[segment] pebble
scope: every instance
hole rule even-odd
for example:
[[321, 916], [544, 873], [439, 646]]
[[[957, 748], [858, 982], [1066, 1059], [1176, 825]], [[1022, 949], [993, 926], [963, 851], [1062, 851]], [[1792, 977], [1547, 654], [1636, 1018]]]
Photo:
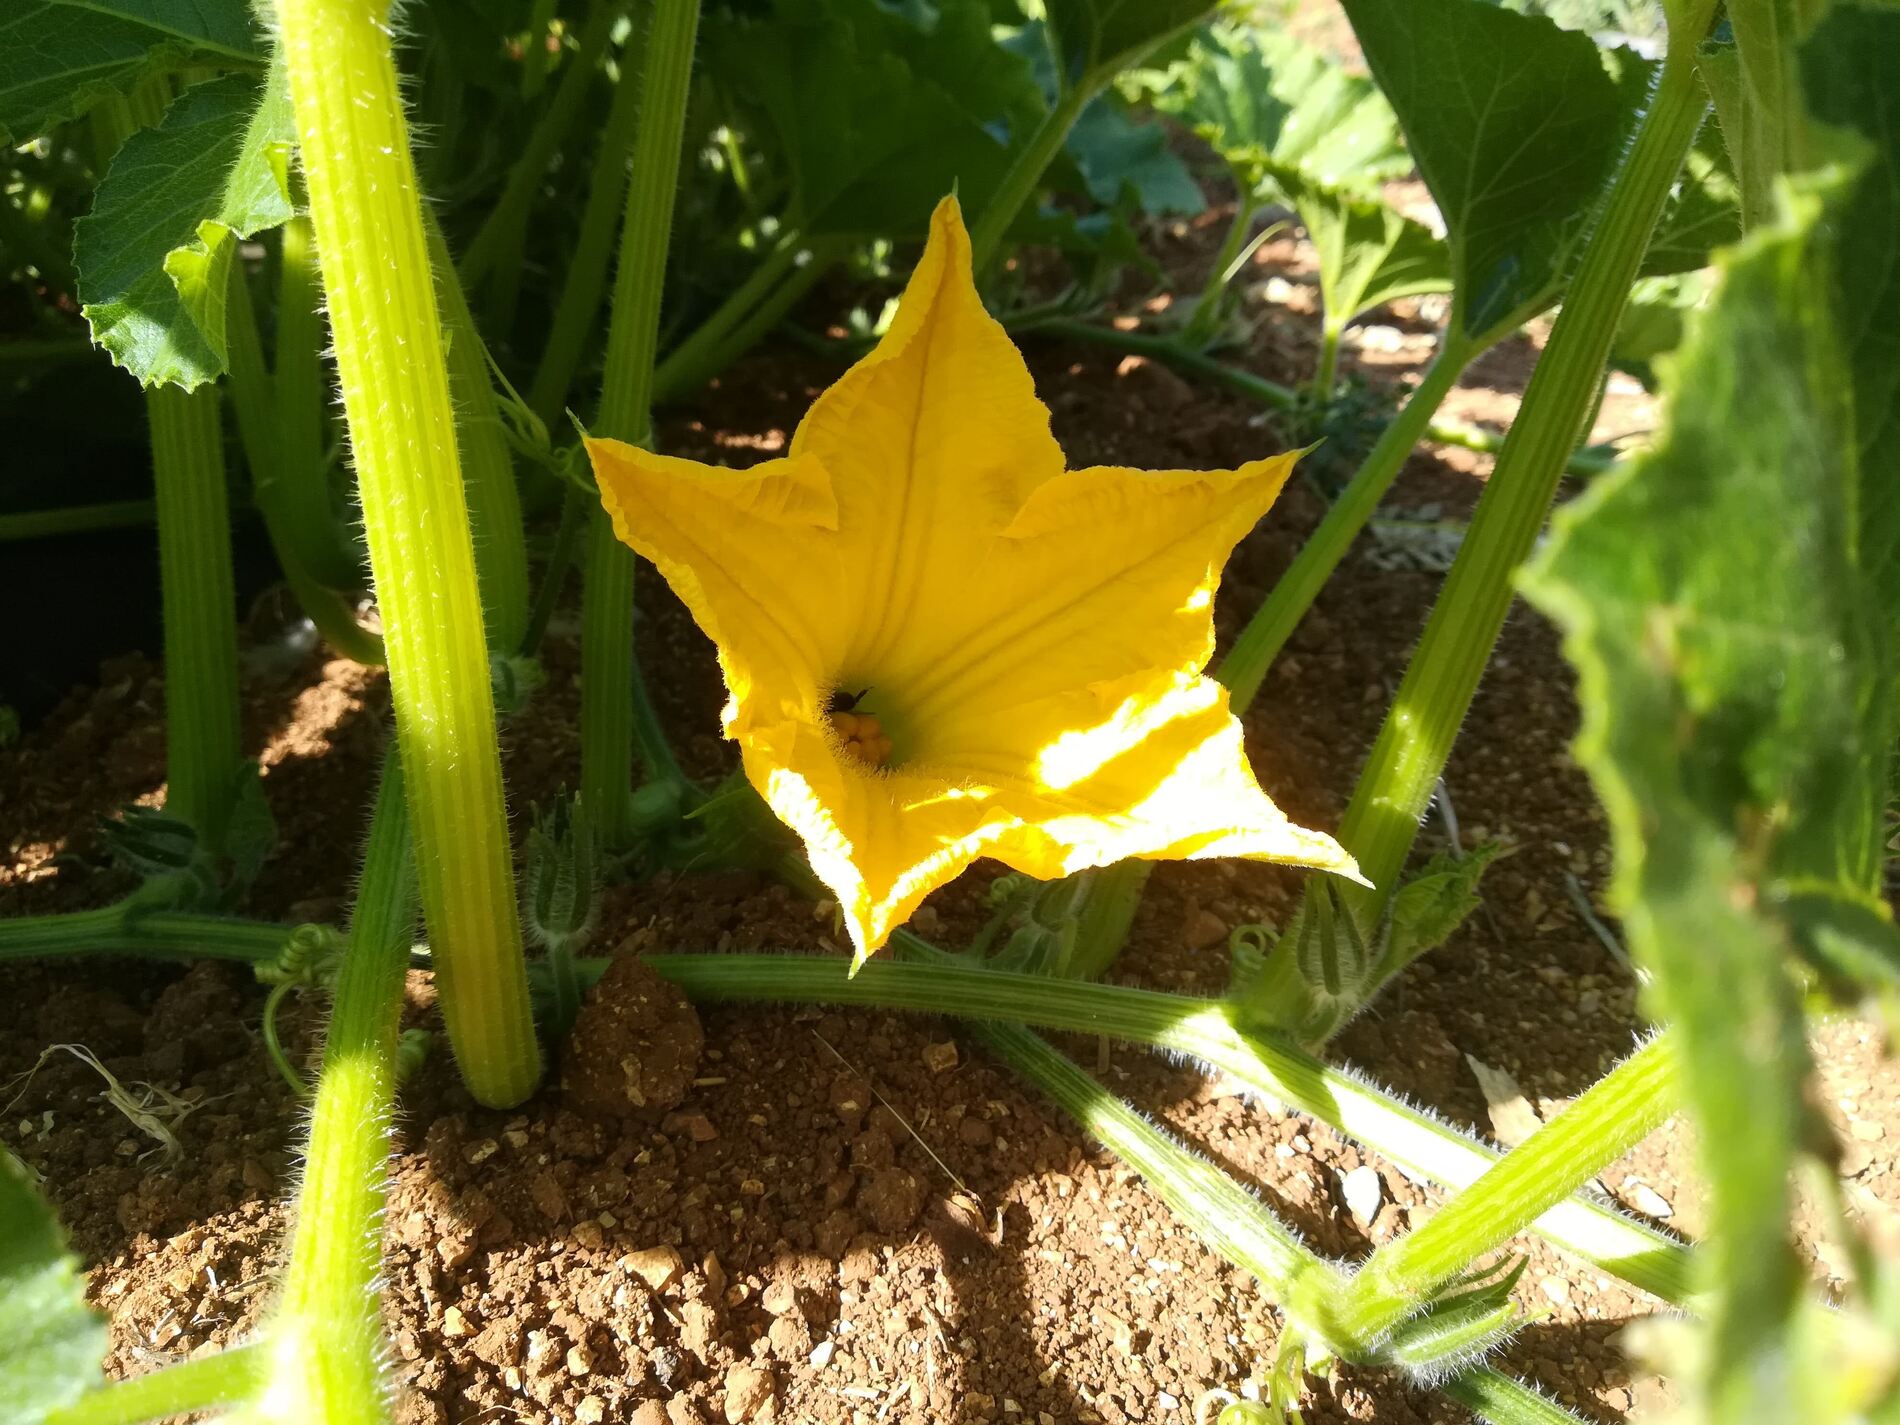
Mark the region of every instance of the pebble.
[[662, 1246], [633, 1252], [622, 1258], [622, 1264], [628, 1267], [645, 1282], [653, 1292], [663, 1292], [679, 1278], [685, 1267], [678, 1251], [670, 1246]]
[[448, 1338], [460, 1338], [469, 1334], [469, 1326], [465, 1315], [459, 1307], [450, 1306], [445, 1309], [441, 1334]]
[[1363, 1165], [1341, 1175], [1340, 1180], [1342, 1196], [1353, 1217], [1367, 1226], [1375, 1219], [1384, 1199], [1383, 1183], [1377, 1171], [1369, 1166]]
[[724, 1385], [724, 1409], [727, 1420], [734, 1425], [757, 1418], [774, 1397], [775, 1389], [771, 1375], [765, 1370], [745, 1363], [732, 1367], [727, 1373]]
[[578, 1403], [574, 1418], [578, 1425], [598, 1425], [605, 1418], [605, 1403], [600, 1396], [587, 1395]]
[[1540, 1280], [1539, 1286], [1544, 1295], [1554, 1304], [1560, 1306], [1567, 1305], [1570, 1299], [1569, 1284], [1560, 1278], [1551, 1277]]
[[1856, 1120], [1850, 1126], [1850, 1131], [1853, 1138], [1863, 1143], [1873, 1143], [1883, 1141], [1886, 1132], [1882, 1124], [1867, 1120]]
[[927, 1044], [922, 1051], [922, 1057], [925, 1064], [933, 1073], [940, 1074], [957, 1069], [959, 1062], [959, 1053], [955, 1041]]
[[808, 1358], [809, 1363], [813, 1369], [823, 1369], [829, 1364], [835, 1352], [835, 1343], [827, 1338], [812, 1349]]
[[1656, 1219], [1667, 1219], [1673, 1216], [1673, 1205], [1653, 1188], [1637, 1179], [1625, 1182], [1625, 1190], [1632, 1204], [1639, 1213]]

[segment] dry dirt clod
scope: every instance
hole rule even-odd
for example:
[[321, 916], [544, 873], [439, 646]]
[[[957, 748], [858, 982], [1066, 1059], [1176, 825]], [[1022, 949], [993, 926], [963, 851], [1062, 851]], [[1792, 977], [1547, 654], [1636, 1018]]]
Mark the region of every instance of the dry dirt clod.
[[727, 1372], [724, 1385], [723, 1404], [728, 1425], [737, 1425], [760, 1418], [774, 1399], [775, 1384], [769, 1371], [753, 1365], [741, 1364], [733, 1367]]
[[684, 1270], [684, 1263], [678, 1250], [668, 1245], [631, 1252], [622, 1258], [622, 1263], [643, 1281], [655, 1294], [663, 1292], [679, 1279]]
[[681, 992], [632, 955], [616, 955], [578, 1013], [563, 1065], [561, 1082], [572, 1107], [598, 1117], [654, 1120], [680, 1105], [693, 1085], [705, 1041], [698, 1017]]

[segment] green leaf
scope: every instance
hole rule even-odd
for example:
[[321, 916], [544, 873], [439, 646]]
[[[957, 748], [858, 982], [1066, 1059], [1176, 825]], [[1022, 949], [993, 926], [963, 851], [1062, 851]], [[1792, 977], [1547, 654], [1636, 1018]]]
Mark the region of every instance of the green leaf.
[[1480, 0], [1342, 0], [1373, 74], [1396, 112], [1418, 167], [1446, 221], [1455, 281], [1454, 317], [1467, 337], [1480, 340], [1515, 326], [1554, 300], [1635, 116], [1639, 79], [1636, 66], [1624, 64], [1621, 82], [1612, 78], [1602, 54], [1586, 35], [1562, 30], [1546, 19], [1507, 11]]
[[1172, 37], [1200, 24], [1215, 8], [1215, 0], [1044, 0], [1044, 10], [1065, 91], [1095, 86]]
[[1501, 852], [1500, 844], [1488, 841], [1462, 856], [1436, 855], [1401, 887], [1392, 900], [1388, 938], [1383, 952], [1380, 979], [1387, 977], [1415, 959], [1444, 943], [1481, 903], [1477, 888], [1485, 871]]
[[872, 0], [777, 0], [767, 18], [709, 17], [703, 49], [710, 72], [736, 103], [759, 109], [783, 154], [794, 191], [786, 221], [808, 235], [910, 236], [921, 233], [935, 204], [954, 188], [969, 212], [979, 211], [1009, 165], [1012, 142], [1026, 134], [1042, 107], [1027, 65], [995, 43], [983, 0], [946, 0], [935, 13], [935, 28], [926, 32]]
[[91, 214], [75, 227], [75, 253], [81, 302], [95, 340], [146, 386], [170, 383], [189, 389], [214, 379], [226, 369], [223, 296], [238, 240], [286, 221], [294, 214], [287, 191], [287, 154], [293, 131], [286, 84], [276, 68], [266, 85], [249, 75], [232, 75], [190, 88], [171, 105], [159, 127], [134, 134], [123, 146], [98, 189]]
[[1450, 249], [1425, 226], [1404, 216], [1383, 203], [1323, 185], [1297, 169], [1270, 163], [1263, 171], [1298, 214], [1316, 251], [1325, 320], [1330, 327], [1341, 328], [1368, 310], [1404, 296], [1451, 290]]
[[1706, 268], [1716, 250], [1733, 243], [1741, 236], [1740, 187], [1718, 125], [1710, 121], [1701, 128], [1646, 253], [1641, 271], [1645, 277], [1671, 276]]
[[1525, 577], [1527, 595], [1563, 626], [1585, 716], [1577, 750], [1608, 810], [1618, 859], [1616, 891], [1633, 951], [1653, 971], [1656, 1009], [1673, 1024], [1711, 1190], [1709, 1238], [1702, 1247], [1712, 1289], [1696, 1417], [1732, 1425], [1785, 1418], [1787, 1401], [1818, 1402], [1828, 1367], [1789, 1348], [1804, 1276], [1788, 1242], [1789, 1168], [1803, 1140], [1804, 1027], [1788, 959], [1803, 954], [1828, 977], [1891, 985], [1894, 941], [1883, 891], [1886, 801], [1900, 687], [1900, 604], [1893, 555], [1900, 546], [1900, 456], [1891, 440], [1900, 372], [1892, 325], [1900, 295], [1900, 96], [1882, 72], [1900, 49], [1900, 15], [1837, 7], [1805, 51], [1816, 115], [1861, 132], [1864, 169], [1806, 181], [1779, 222], [1760, 228], [1721, 263], [1720, 286], [1666, 371], [1667, 429], [1654, 449], [1595, 485], [1559, 518], [1547, 551]]
[[0, 20], [0, 143], [20, 144], [67, 120], [78, 117], [103, 98], [126, 93], [140, 79], [187, 63], [256, 66], [264, 60], [248, 4], [241, 0], [10, 0], [6, 17]]
[[106, 1343], [106, 1323], [86, 1305], [79, 1262], [69, 1252], [55, 1215], [32, 1187], [25, 1167], [7, 1151], [0, 1149], [0, 1401], [5, 1401], [9, 1419], [33, 1425], [100, 1382]]
[[1187, 124], [1219, 152], [1258, 203], [1284, 196], [1274, 172], [1291, 168], [1321, 186], [1361, 195], [1373, 194], [1381, 182], [1408, 172], [1411, 165], [1392, 108], [1370, 79], [1350, 73], [1322, 53], [1279, 32], [1218, 24], [1195, 36], [1184, 59], [1170, 67], [1155, 83], [1154, 105]]
[[1194, 215], [1206, 209], [1202, 189], [1169, 146], [1167, 133], [1159, 123], [1135, 121], [1119, 104], [1104, 96], [1086, 106], [1066, 138], [1065, 151], [1075, 164], [1091, 197], [1103, 207], [1115, 207], [1126, 189], [1143, 211], [1150, 214]]

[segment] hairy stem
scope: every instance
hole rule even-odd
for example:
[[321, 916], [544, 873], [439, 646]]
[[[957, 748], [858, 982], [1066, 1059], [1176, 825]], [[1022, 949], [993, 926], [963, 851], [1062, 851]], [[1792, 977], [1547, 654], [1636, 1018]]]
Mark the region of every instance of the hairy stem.
[[166, 685], [167, 778], [166, 811], [193, 825], [206, 849], [219, 854], [242, 772], [236, 637], [236, 602], [218, 390], [207, 386], [189, 393], [163, 385], [146, 393], [153, 454], [162, 594]]
[[254, 1419], [285, 1422], [322, 1421], [326, 1425], [377, 1425], [388, 1420], [391, 1391], [383, 1369], [380, 1291], [381, 1221], [404, 980], [415, 910], [415, 885], [401, 764], [393, 753], [384, 767], [314, 1098], [282, 1298], [265, 1332], [271, 1357], [268, 1378], [256, 1400]]
[[138, 1425], [236, 1404], [249, 1398], [262, 1382], [267, 1361], [264, 1345], [252, 1343], [226, 1348], [211, 1355], [180, 1361], [124, 1380], [112, 1382], [45, 1416], [42, 1425]]
[[474, 1097], [489, 1106], [512, 1106], [532, 1092], [541, 1072], [528, 998], [481, 601], [433, 280], [409, 141], [392, 57], [386, 0], [279, 0], [280, 47], [288, 66], [305, 173], [385, 636], [392, 700], [416, 847], [421, 899], [435, 951], [441, 1004], [460, 1070]]
[[1420, 440], [1433, 415], [1480, 349], [1456, 338], [1448, 328], [1433, 363], [1320, 524], [1239, 635], [1219, 665], [1216, 676], [1229, 687], [1236, 714], [1249, 708], [1274, 660], [1375, 511]]
[[1391, 895], [1512, 602], [1514, 573], [1538, 536], [1589, 407], [1644, 251], [1707, 106], [1694, 70], [1694, 44], [1672, 45], [1639, 130], [1626, 155], [1511, 430], [1338, 832], [1374, 888], [1343, 884], [1339, 893], [1363, 930], [1375, 928]]
[[[648, 443], [658, 325], [699, 9], [698, 0], [656, 0], [642, 83], [641, 110], [622, 232], [597, 429], [600, 434], [636, 444]], [[633, 839], [632, 752], [645, 701], [633, 648], [634, 553], [617, 540], [603, 511], [592, 516], [583, 602], [582, 793], [605, 849], [621, 850]], [[649, 775], [681, 780], [669, 750], [658, 764], [649, 760]]]

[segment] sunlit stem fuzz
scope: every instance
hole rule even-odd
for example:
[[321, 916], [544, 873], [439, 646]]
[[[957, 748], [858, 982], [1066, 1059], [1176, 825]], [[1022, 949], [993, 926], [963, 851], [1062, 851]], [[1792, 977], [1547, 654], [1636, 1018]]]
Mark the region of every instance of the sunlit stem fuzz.
[[528, 618], [528, 573], [525, 534], [513, 462], [490, 374], [487, 354], [434, 214], [425, 212], [426, 230], [447, 342], [447, 360], [470, 524], [490, 649], [512, 651], [520, 645]]
[[[597, 434], [641, 445], [648, 441], [659, 315], [699, 11], [698, 0], [656, 0], [646, 46], [640, 113], [620, 244]], [[632, 753], [636, 737], [642, 739], [649, 777], [684, 783], [647, 706], [633, 651], [634, 554], [615, 537], [604, 513], [596, 512], [591, 523], [583, 602], [582, 792], [605, 850], [623, 849], [633, 838]]]
[[440, 1002], [461, 1072], [473, 1096], [488, 1106], [511, 1106], [528, 1096], [539, 1077], [505, 813], [487, 647], [438, 311], [411, 151], [392, 58], [387, 6], [380, 0], [279, 0], [280, 47], [289, 71], [301, 152], [385, 638], [397, 733], [408, 793], [422, 903], [435, 953]]
[[1673, 1110], [1677, 1098], [1671, 1048], [1664, 1039], [1653, 1039], [1411, 1232], [1379, 1248], [1354, 1277], [1328, 1328], [1334, 1339], [1373, 1343], [1415, 1310], [1421, 1302], [1487, 1252], [1503, 1244], [1550, 1207], [1572, 1195], [1661, 1124]]
[[[847, 978], [837, 960], [823, 957], [662, 955], [648, 958], [653, 968], [698, 1000], [864, 1005], [977, 1019], [1004, 1019], [1142, 1044], [1185, 1055], [1216, 1068], [1289, 1110], [1311, 1116], [1411, 1172], [1452, 1189], [1484, 1181], [1502, 1160], [1497, 1152], [1354, 1075], [1331, 1068], [1291, 1045], [1238, 1031], [1222, 1003], [1136, 989], [994, 971], [953, 964], [871, 961]], [[1691, 1288], [1687, 1254], [1679, 1244], [1592, 1200], [1575, 1198], [1535, 1208], [1529, 1227], [1557, 1246], [1663, 1300], [1681, 1304]], [[1604, 1093], [1638, 1098], [1654, 1111], [1658, 1047], [1612, 1071]], [[900, 931], [899, 944], [908, 951], [924, 944]], [[1582, 1118], [1565, 1131], [1596, 1131]]]
[[297, 533], [298, 523], [312, 517], [311, 500], [295, 493], [300, 485], [321, 484], [322, 469], [298, 465], [310, 452], [293, 453], [291, 433], [279, 425], [276, 392], [264, 362], [248, 281], [240, 263], [234, 263], [229, 282], [226, 329], [231, 402], [245, 459], [251, 473], [252, 493], [279, 565], [296, 601], [321, 636], [339, 653], [361, 663], [379, 665], [385, 660], [381, 639], [357, 623], [352, 598], [324, 585], [304, 562], [305, 546], [313, 542], [312, 531]]
[[393, 754], [383, 770], [315, 1094], [282, 1300], [265, 1330], [271, 1359], [268, 1377], [256, 1400], [254, 1419], [276, 1422], [322, 1421], [327, 1425], [378, 1425], [389, 1418], [390, 1390], [381, 1365], [380, 1231], [403, 993], [415, 907], [415, 884], [401, 764]]
[[1513, 600], [1513, 577], [1541, 529], [1589, 408], [1644, 252], [1707, 106], [1694, 66], [1694, 40], [1671, 45], [1636, 137], [1625, 155], [1522, 404], [1346, 813], [1338, 838], [1357, 859], [1372, 888], [1343, 885], [1341, 898], [1366, 930], [1376, 927], [1392, 893]]
[[246, 1401], [261, 1384], [268, 1361], [267, 1349], [260, 1342], [226, 1348], [210, 1355], [180, 1361], [93, 1390], [75, 1402], [43, 1416], [43, 1425], [139, 1425], [143, 1422], [168, 1419]]
[[217, 388], [206, 386], [189, 393], [165, 385], [147, 392], [157, 508], [166, 676], [167, 812], [191, 824], [205, 849], [221, 853], [227, 820], [237, 794], [242, 762], [237, 668], [236, 609], [227, 490]]
[[[980, 1023], [969, 1027], [978, 1042], [1048, 1095], [1092, 1135], [1142, 1175], [1148, 1188], [1215, 1252], [1257, 1276], [1289, 1317], [1287, 1326], [1324, 1351], [1342, 1356], [1342, 1345], [1326, 1339], [1316, 1323], [1293, 1314], [1312, 1302], [1323, 1302], [1341, 1290], [1339, 1270], [1306, 1248], [1294, 1233], [1238, 1183], [1154, 1125], [1036, 1035], [1014, 1024]], [[1581, 1425], [1579, 1418], [1547, 1401], [1527, 1386], [1490, 1368], [1481, 1366], [1456, 1373], [1470, 1384], [1462, 1398], [1483, 1402], [1484, 1418], [1505, 1424]]]
[[1068, 134], [1085, 107], [1111, 77], [1111, 73], [1090, 74], [1060, 95], [1025, 145], [1018, 152], [970, 234], [974, 270], [980, 282], [999, 255], [1004, 238], [1020, 211], [1032, 199], [1048, 166], [1060, 152]]
[[1269, 668], [1384, 498], [1442, 402], [1482, 347], [1459, 337], [1453, 328], [1443, 334], [1438, 352], [1422, 380], [1387, 427], [1321, 523], [1242, 630], [1219, 665], [1216, 676], [1229, 688], [1235, 713], [1244, 713], [1257, 695]]

